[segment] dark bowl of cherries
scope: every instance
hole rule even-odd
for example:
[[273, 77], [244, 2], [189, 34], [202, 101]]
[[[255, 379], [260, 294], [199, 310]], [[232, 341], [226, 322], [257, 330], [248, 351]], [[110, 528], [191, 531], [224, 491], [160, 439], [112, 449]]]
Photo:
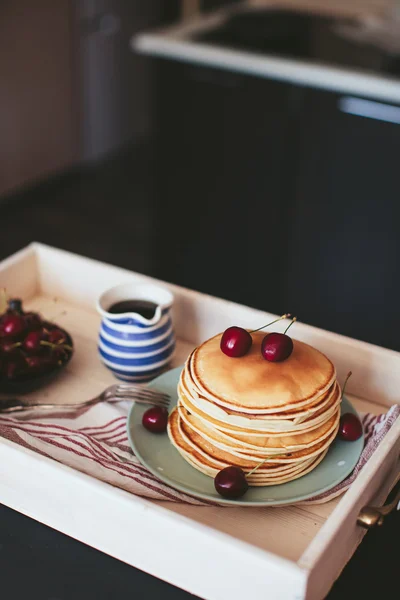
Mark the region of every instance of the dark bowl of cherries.
[[35, 312], [24, 312], [21, 299], [10, 299], [7, 304], [5, 311], [0, 314], [0, 392], [21, 394], [33, 391], [45, 385], [57, 375], [69, 362], [73, 353], [73, 342], [71, 337], [66, 331], [55, 324], [44, 320], [40, 314]]

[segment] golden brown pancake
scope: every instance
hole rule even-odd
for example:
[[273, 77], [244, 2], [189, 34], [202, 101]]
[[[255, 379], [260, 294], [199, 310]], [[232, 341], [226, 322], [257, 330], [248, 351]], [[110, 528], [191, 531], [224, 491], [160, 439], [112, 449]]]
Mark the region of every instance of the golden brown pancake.
[[251, 436], [243, 434], [235, 434], [235, 436], [220, 431], [211, 425], [199, 419], [196, 415], [190, 413], [180, 405], [178, 411], [180, 416], [187, 426], [212, 442], [214, 441], [220, 444], [229, 451], [229, 449], [242, 451], [266, 453], [270, 450], [282, 450], [293, 451], [308, 447], [325, 438], [336, 425], [338, 418], [338, 409], [327, 421], [310, 431], [304, 432], [296, 432], [295, 435], [287, 434], [279, 436], [277, 435]]
[[[209, 453], [204, 449], [194, 444], [192, 439], [188, 437], [182, 427], [182, 422], [176, 409], [170, 415], [168, 427], [170, 436], [174, 444], [194, 459], [201, 460], [206, 464], [214, 468], [220, 469], [230, 465], [226, 461], [219, 459]], [[264, 474], [270, 475], [274, 473], [283, 472], [287, 473], [298, 467], [299, 464], [303, 464], [303, 460], [295, 462], [278, 462], [278, 458], [272, 458], [259, 467], [255, 474], [260, 477]], [[250, 466], [246, 468], [249, 472], [255, 465]], [[262, 461], [260, 459], [256, 464]]]
[[[271, 419], [288, 419], [300, 417], [320, 410], [325, 402], [328, 402], [338, 385], [335, 379], [331, 386], [324, 393], [310, 401], [301, 402], [291, 409], [283, 410], [280, 408], [275, 411], [271, 409], [261, 412], [246, 412], [218, 405], [220, 409], [231, 415], [248, 418], [250, 415], [252, 419], [258, 419], [262, 420], [266, 418]], [[202, 403], [207, 402], [213, 402], [213, 400], [207, 399], [196, 386], [191, 379], [190, 370], [190, 362], [187, 362], [180, 376], [179, 386], [184, 394], [194, 402], [196, 403], [196, 397], [200, 398]]]
[[188, 426], [178, 415], [178, 423], [183, 436], [192, 446], [198, 450], [202, 450], [209, 456], [228, 465], [233, 465], [250, 469], [258, 465], [261, 461], [267, 457], [271, 457], [271, 461], [278, 463], [290, 463], [297, 462], [315, 455], [321, 450], [322, 451], [331, 440], [332, 434], [336, 435], [339, 418], [331, 431], [329, 437], [315, 443], [313, 446], [295, 451], [290, 451], [289, 449], [273, 450], [261, 452], [260, 450], [251, 452], [251, 455], [246, 452], [239, 449], [227, 451], [218, 447], [211, 441]]
[[[276, 485], [287, 482], [302, 476], [313, 469], [324, 457], [328, 448], [324, 449], [309, 459], [305, 459], [296, 463], [280, 465], [276, 463], [272, 464], [269, 462], [259, 468], [255, 473], [248, 477], [248, 483], [252, 486], [261, 486]], [[179, 417], [176, 409], [171, 413], [168, 428], [168, 433], [171, 441], [183, 458], [196, 469], [211, 477], [215, 477], [218, 471], [230, 464], [219, 461], [208, 455], [202, 450], [196, 450], [185, 438], [179, 425]], [[244, 472], [249, 472], [250, 468], [246, 468]]]
[[320, 396], [329, 389], [335, 378], [335, 369], [330, 360], [322, 353], [305, 343], [295, 340], [293, 352], [286, 361], [273, 363], [265, 360], [261, 354], [261, 343], [266, 333], [260, 332], [252, 333], [253, 343], [249, 353], [242, 357], [234, 358], [226, 356], [220, 349], [221, 333], [204, 343], [193, 352], [189, 365], [191, 376], [198, 389], [209, 399], [219, 405], [245, 412], [282, 409], [287, 410], [289, 406], [295, 407], [302, 403], [309, 402]]
[[[219, 418], [214, 417], [197, 407], [188, 396], [182, 385], [178, 385], [178, 404], [186, 408], [189, 412], [194, 414], [204, 421], [227, 433], [231, 433], [233, 437], [240, 439], [240, 434], [244, 434], [252, 436], [263, 436], [267, 433], [271, 436], [279, 436], [287, 432], [293, 435], [297, 433], [309, 431], [329, 419], [335, 410], [335, 408], [340, 402], [340, 390], [338, 386], [334, 386], [333, 392], [321, 405], [317, 405], [308, 413], [304, 411], [300, 413], [300, 417], [290, 418], [287, 417], [279, 419], [279, 423], [274, 419], [275, 415], [270, 415], [264, 416], [265, 421], [261, 422], [260, 418], [252, 415], [239, 415], [227, 409], [218, 408], [220, 413]], [[243, 421], [243, 425], [239, 426], [231, 421], [232, 415], [235, 417], [240, 416]]]
[[258, 467], [248, 478], [249, 484], [255, 486], [280, 484], [298, 478], [311, 471], [322, 460], [336, 436], [339, 427], [341, 391], [336, 379], [335, 368], [326, 356], [314, 348], [302, 342], [294, 340], [294, 351], [287, 360], [277, 363], [268, 362], [261, 356], [261, 343], [265, 333], [254, 331], [252, 348], [244, 357], [228, 358], [220, 349], [220, 334], [210, 339], [194, 350], [185, 363], [178, 385], [178, 404], [169, 417], [168, 432], [171, 442], [186, 461], [195, 468], [211, 477], [227, 466], [238, 466], [247, 473]]

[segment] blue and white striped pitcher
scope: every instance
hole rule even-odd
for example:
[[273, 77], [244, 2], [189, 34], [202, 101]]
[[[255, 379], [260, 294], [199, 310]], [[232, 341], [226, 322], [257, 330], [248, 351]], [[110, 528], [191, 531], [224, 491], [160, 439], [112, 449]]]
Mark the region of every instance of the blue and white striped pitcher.
[[[175, 348], [175, 339], [170, 312], [173, 301], [173, 295], [165, 288], [150, 284], [142, 284], [128, 283], [111, 288], [102, 294], [98, 301], [97, 306], [98, 311], [103, 317], [100, 330], [98, 347], [101, 359], [106, 366], [120, 379], [135, 382], [145, 382], [155, 377], [163, 371], [171, 359]], [[119, 313], [109, 312], [111, 307], [119, 303], [128, 301], [138, 301], [151, 302], [154, 306], [154, 316], [148, 318], [136, 312], [127, 312]]]

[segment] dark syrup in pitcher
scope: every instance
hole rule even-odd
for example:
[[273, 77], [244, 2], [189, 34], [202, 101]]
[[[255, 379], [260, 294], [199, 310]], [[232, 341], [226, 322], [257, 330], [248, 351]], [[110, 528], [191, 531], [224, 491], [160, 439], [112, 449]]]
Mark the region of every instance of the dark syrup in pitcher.
[[112, 305], [108, 310], [108, 312], [114, 314], [118, 314], [130, 312], [136, 313], [140, 315], [146, 319], [151, 320], [154, 316], [158, 305], [150, 301], [142, 300], [123, 300], [125, 301], [120, 301]]

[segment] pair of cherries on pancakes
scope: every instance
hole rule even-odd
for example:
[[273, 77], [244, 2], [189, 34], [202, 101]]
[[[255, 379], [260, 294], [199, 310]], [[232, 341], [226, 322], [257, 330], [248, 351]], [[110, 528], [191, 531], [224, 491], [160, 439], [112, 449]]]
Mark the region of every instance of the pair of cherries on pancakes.
[[[185, 442], [180, 441], [180, 434], [176, 435], [176, 408], [169, 417], [166, 408], [152, 407], [145, 412], [142, 419], [142, 423], [145, 428], [153, 433], [163, 433], [168, 429], [171, 441], [185, 459], [194, 467], [211, 476], [216, 472], [214, 479], [214, 485], [217, 492], [223, 497], [232, 499], [239, 498], [245, 494], [250, 485], [257, 485], [254, 475], [268, 461], [274, 460], [268, 457], [258, 463], [254, 468], [245, 470], [237, 465], [230, 465], [215, 471], [217, 460], [213, 461], [215, 465], [209, 463], [204, 471], [204, 464], [193, 462], [193, 456], [187, 453], [188, 446], [184, 447]], [[279, 318], [258, 329], [249, 331], [241, 327], [235, 326], [230, 327], [222, 333], [207, 342], [213, 342], [214, 348], [219, 337], [219, 352], [232, 359], [239, 359], [249, 354], [254, 344], [264, 360], [270, 363], [282, 363], [286, 361], [290, 362], [290, 358], [296, 346], [311, 348], [305, 344], [293, 340], [287, 333], [288, 329], [296, 322], [296, 317], [292, 318], [284, 333], [272, 332], [265, 335], [259, 333], [263, 329], [292, 316], [285, 313]], [[361, 437], [362, 433], [362, 425], [357, 416], [351, 413], [341, 415], [336, 434], [343, 440], [351, 442]], [[347, 381], [352, 372], [347, 375], [340, 398], [341, 402]], [[277, 454], [274, 458], [278, 460], [292, 455]], [[263, 481], [261, 471], [258, 481]], [[297, 476], [301, 476], [299, 468]], [[326, 456], [324, 452], [320, 457]], [[320, 461], [315, 461], [315, 466]], [[208, 450], [207, 446], [202, 449]]]

